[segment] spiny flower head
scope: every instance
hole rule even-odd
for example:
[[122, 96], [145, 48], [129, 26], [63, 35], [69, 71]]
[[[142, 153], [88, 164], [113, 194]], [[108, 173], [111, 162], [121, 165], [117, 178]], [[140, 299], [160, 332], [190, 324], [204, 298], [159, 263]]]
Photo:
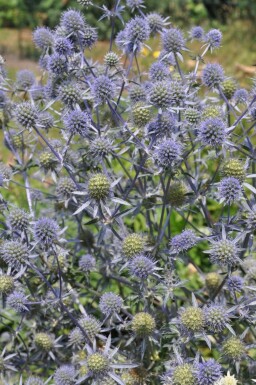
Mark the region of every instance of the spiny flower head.
[[203, 110], [201, 116], [201, 118], [203, 121], [208, 119], [211, 118], [221, 118], [222, 116], [222, 112], [219, 106], [211, 105], [207, 105]]
[[196, 378], [194, 373], [194, 369], [192, 365], [187, 363], [183, 363], [175, 367], [172, 374], [172, 379], [173, 385], [195, 385], [196, 383]]
[[169, 190], [168, 190], [166, 199], [167, 203], [176, 208], [180, 207], [184, 205], [186, 201], [186, 195], [188, 191], [187, 187], [186, 186], [183, 182], [175, 181], [170, 184]]
[[129, 96], [132, 103], [136, 103], [140, 101], [146, 101], [146, 92], [144, 88], [142, 86], [138, 85], [133, 85], [133, 86], [129, 88]]
[[126, 3], [127, 7], [131, 8], [133, 10], [137, 8], [141, 8], [139, 7], [143, 6], [144, 0], [126, 0]]
[[149, 90], [149, 102], [155, 106], [159, 108], [165, 109], [169, 107], [172, 103], [172, 98], [171, 85], [169, 81], [161, 81], [155, 82], [153, 83]]
[[83, 137], [87, 136], [89, 128], [91, 123], [91, 119], [88, 113], [77, 109], [71, 111], [67, 114], [65, 115], [64, 120], [63, 118], [65, 128], [73, 135], [77, 134], [82, 136]]
[[207, 327], [209, 331], [216, 333], [223, 331], [227, 324], [229, 320], [229, 317], [226, 310], [223, 306], [214, 304], [212, 304], [204, 309], [206, 327]]
[[42, 167], [45, 171], [46, 172], [50, 170], [52, 171], [56, 169], [57, 163], [58, 163], [56, 158], [53, 155], [51, 151], [45, 150], [39, 156], [39, 161], [40, 167]]
[[233, 177], [240, 181], [241, 184], [245, 179], [246, 177], [246, 166], [243, 162], [238, 159], [234, 158], [232, 160], [232, 158], [224, 162], [221, 172], [224, 177]]
[[163, 49], [168, 53], [175, 53], [179, 52], [185, 48], [185, 39], [182, 32], [179, 29], [175, 28], [169, 28], [171, 29], [167, 29], [162, 32], [162, 39]]
[[137, 43], [140, 43], [148, 39], [150, 35], [150, 28], [147, 19], [137, 16], [136, 17], [130, 20], [127, 24], [125, 28], [126, 38], [126, 40], [136, 46]]
[[68, 34], [78, 34], [82, 31], [84, 30], [86, 24], [83, 16], [80, 12], [76, 10], [71, 9], [62, 13], [61, 24], [62, 27], [64, 27]]
[[206, 275], [205, 282], [206, 286], [210, 292], [215, 291], [219, 286], [221, 282], [221, 275], [216, 272], [211, 272]]
[[7, 165], [2, 162], [0, 162], [0, 174], [2, 175], [3, 179], [9, 180], [10, 178], [11, 180], [12, 174], [12, 169], [8, 166], [10, 165]]
[[196, 27], [192, 27], [192, 29], [191, 29], [189, 34], [190, 34], [191, 39], [200, 40], [202, 40], [204, 35], [204, 31], [202, 27], [200, 26], [194, 26]]
[[113, 148], [112, 143], [107, 137], [101, 137], [103, 136], [99, 137], [98, 137], [91, 142], [89, 151], [92, 155], [94, 160], [101, 160], [108, 155], [112, 153]]
[[240, 360], [246, 352], [245, 346], [244, 344], [238, 337], [232, 336], [224, 342], [223, 347], [222, 345], [223, 354], [225, 357], [231, 360], [236, 361]]
[[123, 301], [121, 297], [118, 295], [112, 292], [109, 292], [105, 293], [101, 296], [99, 306], [102, 313], [106, 315], [110, 315], [114, 313], [119, 313], [123, 305]]
[[59, 227], [56, 221], [50, 218], [44, 217], [36, 221], [34, 227], [34, 234], [35, 240], [41, 244], [41, 245], [49, 247], [52, 244], [58, 240], [58, 237]]
[[142, 253], [144, 251], [145, 245], [145, 239], [142, 235], [134, 233], [132, 233], [125, 238], [122, 245], [122, 253], [129, 259], [130, 259], [137, 255]]
[[222, 145], [225, 141], [227, 135], [226, 132], [226, 128], [225, 124], [222, 119], [218, 118], [209, 118], [201, 122], [198, 132], [198, 136], [204, 145], [206, 145], [214, 147]]
[[134, 124], [138, 127], [144, 127], [149, 121], [151, 117], [151, 110], [142, 102], [137, 102], [132, 108], [132, 117]]
[[190, 107], [185, 110], [185, 117], [187, 121], [191, 124], [195, 124], [199, 122], [201, 118], [201, 111], [200, 111], [195, 108]]
[[107, 67], [116, 67], [118, 65], [120, 57], [119, 59], [119, 57], [115, 52], [111, 51], [112, 52], [108, 52], [104, 57], [104, 61]]
[[83, 30], [81, 37], [79, 38], [79, 42], [83, 48], [92, 48], [92, 46], [96, 43], [98, 39], [98, 35], [96, 30], [95, 28], [87, 27]]
[[238, 179], [231, 176], [232, 177], [227, 177], [222, 179], [219, 185], [218, 192], [219, 197], [221, 201], [226, 202], [224, 203], [229, 204], [240, 199], [242, 195], [242, 186], [239, 180]]
[[244, 279], [242, 277], [235, 275], [234, 276], [230, 276], [227, 280], [227, 284], [229, 291], [234, 292], [241, 292], [243, 288], [244, 284]]
[[86, 254], [82, 256], [81, 256], [79, 260], [79, 266], [82, 271], [86, 273], [90, 271], [94, 270], [94, 269], [96, 265], [96, 261], [94, 257], [90, 254]]
[[149, 77], [151, 81], [160, 81], [170, 78], [170, 72], [168, 67], [162, 62], [156, 62], [152, 64], [149, 70]]
[[75, 184], [70, 178], [66, 177], [59, 178], [56, 190], [56, 194], [61, 198], [68, 199], [72, 196], [72, 192], [74, 191], [76, 187]]
[[91, 198], [97, 201], [105, 200], [109, 195], [110, 193], [110, 183], [108, 179], [105, 175], [101, 173], [98, 173], [90, 177], [88, 184], [88, 191], [90, 198]]
[[171, 105], [176, 107], [182, 105], [183, 102], [186, 96], [185, 88], [181, 81], [177, 80], [173, 80], [170, 85], [171, 93]]
[[129, 265], [131, 273], [135, 275], [137, 277], [143, 279], [147, 279], [149, 275], [153, 274], [155, 270], [155, 262], [150, 258], [144, 255], [136, 255], [132, 260]]
[[146, 17], [149, 24], [151, 34], [155, 35], [156, 33], [160, 32], [165, 28], [168, 23], [167, 24], [166, 19], [163, 19], [163, 18], [160, 14], [156, 13], [151, 13], [146, 16]]
[[38, 27], [33, 33], [33, 39], [36, 46], [38, 48], [42, 50], [46, 50], [51, 47], [52, 47], [54, 40], [54, 36], [52, 32], [49, 28], [45, 27]]
[[79, 327], [75, 327], [74, 330], [73, 328], [69, 334], [69, 341], [68, 345], [74, 346], [78, 346], [82, 344], [82, 342], [83, 344], [85, 339], [83, 334]]
[[209, 44], [211, 48], [219, 48], [221, 43], [222, 37], [222, 33], [217, 29], [212, 29], [207, 33], [205, 34], [204, 41], [208, 44]]
[[237, 88], [237, 85], [234, 79], [226, 79], [221, 83], [221, 87], [223, 91], [224, 94], [229, 101], [233, 96]]
[[19, 269], [21, 264], [25, 261], [27, 260], [29, 255], [27, 246], [19, 241], [15, 240], [11, 240], [9, 241], [4, 241], [1, 245], [0, 251], [1, 255], [1, 258], [11, 267], [15, 267], [13, 268]]
[[28, 102], [25, 101], [18, 104], [15, 110], [15, 113], [17, 121], [21, 125], [26, 128], [32, 128], [36, 125], [38, 116], [38, 111], [37, 107]]
[[87, 359], [87, 364], [88, 368], [92, 373], [94, 376], [106, 374], [108, 372], [109, 366], [109, 362], [107, 358], [102, 354], [97, 352], [89, 355]]
[[18, 208], [15, 208], [11, 210], [8, 217], [8, 221], [12, 229], [21, 231], [25, 231], [28, 228], [29, 224], [29, 216], [27, 212], [22, 209]]
[[23, 292], [16, 290], [7, 296], [7, 300], [6, 301], [8, 306], [13, 309], [17, 312], [23, 314], [27, 312], [28, 312], [29, 309], [27, 305], [27, 298], [25, 294]]
[[238, 252], [239, 250], [234, 240], [226, 239], [219, 239], [221, 240], [214, 241], [212, 242], [212, 246], [208, 253], [210, 254], [210, 258], [211, 262], [216, 264], [220, 266], [233, 266], [237, 264], [238, 260]]
[[162, 141], [156, 149], [155, 148], [154, 155], [155, 160], [156, 159], [157, 163], [160, 167], [167, 168], [171, 168], [177, 164], [181, 159], [182, 151], [183, 148], [181, 143], [175, 140], [171, 139], [167, 139], [163, 141]]
[[237, 381], [234, 375], [231, 376], [229, 371], [228, 371], [226, 376], [220, 378], [215, 384], [216, 385], [237, 385]]
[[44, 385], [44, 381], [39, 377], [35, 376], [29, 376], [26, 381], [25, 384], [26, 385]]
[[189, 249], [195, 245], [197, 243], [198, 239], [196, 235], [193, 230], [184, 230], [182, 233], [175, 236], [171, 239], [170, 244], [172, 250], [179, 253], [180, 252], [185, 251]]
[[113, 98], [115, 94], [115, 86], [113, 82], [108, 76], [104, 75], [100, 75], [95, 79], [93, 84], [92, 87], [92, 94], [94, 99], [97, 104], [103, 104], [107, 102], [109, 100], [113, 99]]
[[14, 287], [14, 280], [12, 276], [8, 275], [0, 275], [0, 293], [5, 295], [11, 293], [13, 291]]
[[219, 86], [224, 80], [224, 71], [222, 67], [217, 63], [208, 63], [205, 67], [202, 72], [202, 80], [203, 84], [210, 88], [214, 88]]
[[49, 334], [42, 332], [35, 334], [34, 341], [39, 350], [49, 351], [53, 348], [54, 342], [52, 338]]
[[234, 99], [236, 103], [241, 103], [245, 104], [247, 102], [249, 95], [248, 91], [246, 89], [242, 88], [236, 90], [233, 96], [233, 100]]
[[147, 337], [151, 335], [154, 331], [156, 327], [156, 324], [154, 319], [149, 313], [145, 312], [138, 312], [133, 318], [131, 326], [136, 336], [141, 337]]
[[58, 37], [54, 42], [54, 51], [60, 55], [69, 56], [72, 54], [73, 50], [73, 45], [71, 41], [67, 38], [63, 37]]
[[202, 331], [202, 330], [205, 325], [205, 320], [204, 313], [202, 309], [198, 307], [189, 306], [188, 308], [184, 309], [183, 310], [180, 317], [181, 324], [188, 332], [192, 332], [193, 333]]
[[100, 333], [101, 329], [101, 325], [99, 321], [94, 317], [89, 315], [90, 316], [85, 316], [79, 319], [79, 323], [82, 327], [88, 336], [89, 338], [93, 339], [96, 335]]
[[201, 363], [199, 363], [197, 370], [197, 376], [198, 384], [201, 385], [214, 385], [215, 382], [220, 378], [222, 373], [222, 369], [220, 365], [213, 359], [209, 359], [208, 361]]
[[57, 369], [54, 375], [54, 380], [56, 385], [74, 385], [76, 381], [75, 379], [76, 375], [76, 371], [74, 366], [72, 365], [62, 365], [61, 367]]
[[66, 57], [57, 53], [52, 53], [54, 54], [50, 55], [48, 62], [48, 71], [55, 75], [62, 75], [68, 71], [68, 63]]
[[18, 88], [23, 90], [27, 90], [32, 87], [32, 86], [35, 82], [35, 77], [33, 73], [29, 70], [28, 70], [24, 69], [26, 70], [21, 70], [17, 72], [16, 83]]
[[60, 86], [58, 91], [58, 95], [61, 101], [66, 105], [71, 108], [74, 108], [75, 104], [77, 104], [81, 99], [81, 90], [77, 83], [73, 82], [67, 82], [69, 83], [65, 83]]

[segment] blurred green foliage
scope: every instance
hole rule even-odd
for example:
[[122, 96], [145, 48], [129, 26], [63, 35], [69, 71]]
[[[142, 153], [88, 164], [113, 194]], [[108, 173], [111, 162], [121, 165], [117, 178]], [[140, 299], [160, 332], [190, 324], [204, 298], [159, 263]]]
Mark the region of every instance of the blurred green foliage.
[[[219, 22], [223, 24], [239, 18], [251, 19], [252, 21], [256, 21], [256, 1], [248, 0], [177, 0], [173, 1], [167, 0], [157, 1], [159, 0], [145, 0], [147, 12], [157, 11], [173, 20], [178, 24], [202, 24], [202, 21], [206, 19]], [[53, 28], [58, 23], [61, 12], [70, 7], [80, 8], [75, 0], [13, 0], [0, 0], [0, 27], [19, 28], [27, 27], [32, 28], [43, 24]], [[88, 22], [94, 26], [100, 15], [99, 10], [95, 7], [90, 7], [85, 11]], [[101, 39], [108, 38], [108, 32], [104, 22], [99, 27], [99, 34]], [[105, 5], [110, 9], [114, 4], [114, 0], [106, 0], [102, 1], [94, 0], [97, 6]], [[129, 16], [124, 14], [124, 20]]]

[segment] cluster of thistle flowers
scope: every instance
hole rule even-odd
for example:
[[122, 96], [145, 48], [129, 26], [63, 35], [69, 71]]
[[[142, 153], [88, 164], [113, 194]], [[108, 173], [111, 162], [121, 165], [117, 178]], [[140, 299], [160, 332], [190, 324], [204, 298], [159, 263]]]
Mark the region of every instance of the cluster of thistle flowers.
[[[9, 79], [4, 60], [0, 60], [0, 117], [5, 146], [10, 150], [9, 162], [0, 164], [1, 205], [0, 292], [3, 300], [0, 313], [1, 325], [0, 382], [4, 384], [36, 385], [51, 384], [60, 385], [91, 384], [122, 385], [155, 384], [162, 380], [164, 385], [224, 385], [249, 384], [256, 375], [255, 308], [256, 273], [254, 233], [256, 227], [254, 130], [256, 122], [256, 79], [251, 81], [251, 89], [240, 88], [236, 81], [228, 76], [220, 64], [212, 62], [210, 53], [221, 46], [222, 36], [220, 30], [205, 31], [197, 25], [186, 34], [158, 13], [146, 13], [146, 4], [141, 0], [116, 1], [113, 9], [109, 10], [86, 0], [78, 0], [82, 10], [72, 9], [64, 12], [55, 31], [41, 26], [33, 34], [35, 45], [41, 51], [39, 79], [29, 70], [19, 71], [14, 82]], [[97, 40], [97, 29], [87, 24], [86, 15], [87, 6], [102, 9], [102, 19], [111, 26], [112, 34], [108, 50], [101, 64], [93, 62], [93, 47]], [[149, 69], [139, 68], [143, 46], [150, 43], [149, 38], [159, 40], [161, 53]], [[185, 60], [191, 56], [194, 39], [202, 44], [194, 56], [194, 69], [188, 72]], [[116, 23], [127, 9], [133, 14], [131, 19], [118, 33]]]

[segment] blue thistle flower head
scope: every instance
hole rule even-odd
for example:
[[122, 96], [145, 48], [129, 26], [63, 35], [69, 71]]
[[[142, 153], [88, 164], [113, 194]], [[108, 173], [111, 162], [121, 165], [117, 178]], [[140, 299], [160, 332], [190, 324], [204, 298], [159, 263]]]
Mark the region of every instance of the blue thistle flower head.
[[242, 187], [241, 183], [237, 178], [231, 177], [227, 177], [222, 179], [219, 185], [218, 192], [219, 197], [221, 201], [222, 202], [226, 202], [224, 203], [229, 204], [240, 199], [242, 195]]
[[68, 63], [66, 57], [57, 53], [53, 53], [53, 54], [49, 56], [48, 63], [48, 71], [55, 75], [62, 75], [67, 72], [68, 68]]
[[156, 62], [152, 64], [149, 70], [149, 77], [151, 81], [160, 81], [170, 78], [170, 71], [169, 69], [164, 63], [160, 62]]
[[224, 76], [224, 71], [222, 67], [217, 63], [208, 63], [205, 67], [202, 72], [202, 80], [203, 84], [210, 88], [214, 88], [219, 86], [221, 82], [223, 82], [225, 77]]
[[154, 155], [155, 160], [159, 166], [165, 168], [171, 168], [176, 165], [181, 159], [182, 151], [183, 147], [181, 143], [175, 140], [171, 139], [167, 139], [163, 141], [155, 148], [153, 156]]
[[15, 114], [17, 122], [22, 126], [26, 128], [31, 128], [35, 126], [37, 122], [38, 116], [38, 110], [36, 106], [32, 105], [32, 103], [28, 101], [24, 102], [22, 102], [17, 105], [15, 110]]
[[177, 122], [175, 118], [172, 114], [168, 112], [164, 112], [154, 120], [150, 122], [147, 126], [147, 132], [152, 135], [155, 134], [159, 136], [165, 135], [168, 136], [175, 131], [176, 125], [177, 127]]
[[201, 363], [198, 364], [197, 372], [197, 376], [198, 384], [201, 385], [212, 385], [221, 377], [222, 373], [222, 369], [220, 365], [213, 359], [209, 359], [208, 361]]
[[150, 28], [147, 19], [140, 17], [136, 16], [136, 17], [130, 20], [127, 24], [125, 28], [125, 37], [128, 45], [130, 42], [136, 49], [136, 45], [141, 43], [148, 39], [150, 35]]
[[210, 254], [210, 258], [211, 262], [220, 266], [235, 266], [239, 260], [239, 249], [236, 244], [236, 242], [237, 241], [224, 238], [215, 241], [211, 241], [212, 245], [211, 249], [206, 253]]
[[24, 69], [26, 70], [21, 70], [17, 72], [16, 83], [18, 88], [23, 90], [27, 90], [30, 89], [35, 82], [35, 77], [33, 73], [29, 70]]
[[29, 254], [28, 249], [26, 245], [17, 240], [7, 240], [2, 243], [0, 250], [1, 257], [6, 263], [9, 266], [16, 269], [19, 269], [24, 262], [27, 261]]
[[29, 311], [27, 298], [25, 294], [21, 291], [16, 290], [7, 296], [7, 305], [11, 308], [15, 310], [17, 312], [23, 314]]
[[207, 33], [205, 34], [204, 41], [208, 44], [209, 44], [211, 48], [216, 48], [220, 47], [220, 46], [222, 39], [222, 33], [217, 29], [212, 29]]
[[94, 257], [90, 254], [86, 254], [82, 256], [81, 256], [79, 260], [79, 266], [82, 271], [86, 273], [91, 271], [94, 270], [94, 269], [96, 265], [96, 261]]
[[80, 37], [79, 38], [79, 45], [80, 45], [84, 48], [92, 48], [93, 45], [97, 42], [98, 38], [98, 34], [95, 28], [90, 27], [86, 27], [82, 32]]
[[57, 54], [66, 56], [70, 56], [73, 52], [73, 45], [71, 41], [67, 38], [63, 37], [59, 37], [55, 39], [54, 44], [54, 49]]
[[95, 80], [92, 86], [92, 94], [94, 99], [97, 104], [103, 104], [107, 102], [109, 100], [113, 99], [115, 94], [115, 85], [113, 81], [107, 76], [103, 75], [99, 75]]
[[34, 234], [35, 240], [43, 246], [44, 246], [48, 247], [59, 239], [58, 238], [59, 227], [56, 221], [50, 218], [44, 217], [36, 221], [34, 227]]
[[160, 53], [159, 58], [158, 56], [158, 61], [160, 61], [164, 63], [168, 66], [176, 66], [176, 63], [175, 56], [172, 52], [170, 53], [164, 50], [163, 49]]
[[224, 330], [230, 319], [228, 314], [226, 310], [223, 306], [215, 304], [212, 304], [204, 309], [205, 319], [206, 326], [209, 331], [215, 333], [219, 333]]
[[144, 255], [136, 255], [132, 260], [129, 265], [130, 270], [132, 274], [139, 278], [144, 280], [148, 278], [148, 276], [153, 274], [156, 268], [154, 263], [157, 263], [150, 258]]
[[119, 313], [123, 305], [123, 299], [118, 295], [112, 292], [109, 292], [105, 293], [101, 296], [99, 306], [102, 313], [109, 316], [110, 315], [111, 315], [114, 313]]
[[165, 28], [168, 23], [167, 24], [166, 19], [163, 19], [163, 18], [160, 14], [156, 13], [151, 13], [146, 16], [150, 28], [151, 34], [155, 35], [156, 33], [160, 32]]
[[74, 385], [75, 381], [76, 373], [75, 367], [72, 365], [63, 365], [59, 368], [57, 369], [54, 375], [54, 380], [56, 385]]
[[33, 39], [36, 46], [38, 48], [45, 51], [46, 50], [52, 47], [54, 40], [54, 36], [52, 32], [49, 28], [45, 27], [38, 27], [33, 33]]
[[163, 49], [168, 53], [179, 53], [183, 50], [185, 49], [185, 39], [182, 32], [179, 29], [175, 28], [169, 28], [171, 29], [164, 30], [162, 33], [162, 39]]
[[224, 144], [225, 140], [227, 136], [225, 123], [224, 123], [222, 119], [218, 118], [209, 118], [200, 123], [198, 134], [199, 140], [201, 140], [204, 145], [214, 147]]
[[44, 381], [39, 377], [35, 376], [29, 376], [25, 383], [25, 385], [44, 385]]
[[130, 8], [133, 12], [136, 9], [141, 8], [143, 6], [144, 0], [126, 0], [126, 4], [128, 8]]
[[193, 230], [184, 230], [183, 232], [173, 237], [170, 242], [171, 250], [177, 253], [179, 253], [185, 251], [186, 251], [192, 247], [198, 242], [198, 238]]
[[149, 102], [155, 106], [159, 108], [165, 109], [169, 107], [172, 103], [172, 96], [171, 85], [169, 81], [167, 81], [163, 80], [163, 81], [154, 82], [150, 88], [149, 91]]
[[234, 276], [230, 276], [227, 280], [227, 286], [230, 292], [236, 292], [240, 293], [243, 289], [244, 283], [244, 279], [242, 277], [235, 275]]
[[189, 34], [190, 34], [191, 39], [199, 40], [199, 41], [203, 39], [204, 33], [204, 31], [202, 27], [200, 26], [196, 26], [191, 29]]
[[237, 104], [238, 103], [244, 104], [248, 101], [249, 95], [249, 94], [247, 90], [243, 88], [241, 88], [236, 90], [233, 96], [233, 98]]
[[66, 11], [62, 14], [60, 26], [64, 28], [67, 32], [69, 35], [76, 34], [77, 34], [84, 30], [86, 25], [84, 17], [81, 12], [71, 9]]
[[65, 115], [64, 120], [63, 118], [65, 128], [73, 135], [77, 134], [83, 136], [81, 137], [86, 137], [91, 123], [91, 119], [88, 113], [77, 109], [71, 111]]

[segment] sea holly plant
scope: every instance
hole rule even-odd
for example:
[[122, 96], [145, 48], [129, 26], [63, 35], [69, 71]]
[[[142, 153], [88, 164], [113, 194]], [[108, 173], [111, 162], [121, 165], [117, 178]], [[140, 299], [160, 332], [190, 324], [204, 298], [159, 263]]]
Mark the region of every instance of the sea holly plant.
[[[2, 150], [0, 173], [1, 234], [0, 239], [0, 383], [6, 385], [71, 385], [82, 384], [105, 385], [139, 385], [146, 384], [181, 385], [248, 385], [255, 380], [256, 354], [255, 312], [256, 266], [254, 234], [256, 227], [255, 135], [256, 115], [256, 78], [248, 79], [248, 88], [241, 87], [210, 54], [222, 47], [222, 33], [217, 29], [204, 30], [200, 25], [184, 31], [176, 27], [175, 20], [147, 11], [147, 3], [141, 0], [114, 0], [111, 8], [93, 1], [78, 0], [76, 8], [64, 11], [55, 30], [40, 25], [33, 33], [34, 43], [40, 54], [36, 76], [28, 69], [19, 71], [11, 80], [4, 58], [0, 59], [0, 111]], [[94, 46], [98, 43], [97, 26], [89, 25], [86, 15], [90, 7], [96, 7], [101, 14], [99, 22], [110, 26], [110, 40], [100, 58], [94, 57]], [[150, 47], [158, 45], [159, 55], [151, 55]], [[187, 61], [193, 57], [194, 68], [187, 69]], [[150, 63], [145, 64], [144, 52], [148, 52]]]

